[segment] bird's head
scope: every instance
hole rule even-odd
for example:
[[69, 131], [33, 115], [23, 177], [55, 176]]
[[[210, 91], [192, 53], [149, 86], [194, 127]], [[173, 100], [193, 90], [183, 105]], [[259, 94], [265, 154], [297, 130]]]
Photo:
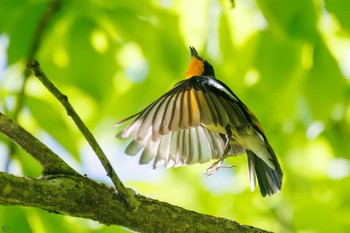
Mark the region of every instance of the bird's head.
[[213, 67], [209, 63], [209, 62], [199, 56], [195, 48], [190, 46], [191, 58], [190, 64], [185, 77], [186, 79], [190, 78], [194, 76], [210, 76], [214, 78], [215, 76]]

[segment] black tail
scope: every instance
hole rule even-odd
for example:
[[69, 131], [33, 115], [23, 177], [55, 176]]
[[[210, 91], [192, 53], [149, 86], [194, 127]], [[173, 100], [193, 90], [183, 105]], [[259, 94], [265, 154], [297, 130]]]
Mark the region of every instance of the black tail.
[[267, 165], [267, 164], [251, 151], [248, 150], [246, 151], [248, 160], [249, 171], [251, 184], [251, 188], [254, 189], [255, 187], [255, 175], [256, 175], [260, 189], [261, 194], [264, 198], [267, 194], [270, 196], [276, 193], [281, 190], [283, 173], [279, 164], [277, 158], [271, 148], [269, 151], [271, 154], [273, 159], [273, 163], [276, 169], [273, 169]]

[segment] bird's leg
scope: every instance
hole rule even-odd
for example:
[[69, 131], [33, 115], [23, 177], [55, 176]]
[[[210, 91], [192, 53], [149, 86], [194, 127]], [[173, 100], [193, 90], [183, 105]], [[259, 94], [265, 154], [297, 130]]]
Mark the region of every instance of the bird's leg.
[[214, 163], [208, 168], [204, 174], [205, 176], [209, 176], [213, 174], [221, 168], [231, 168], [234, 166], [232, 165], [222, 165], [223, 162], [226, 157], [221, 157], [219, 160]]
[[227, 154], [229, 153], [230, 147], [230, 143], [231, 134], [230, 130], [226, 129], [227, 132], [225, 136], [226, 138], [225, 147], [223, 155], [219, 160], [214, 163], [208, 168], [204, 174], [205, 176], [209, 176], [213, 174], [221, 168], [231, 168], [234, 166], [230, 165], [222, 165], [223, 161], [227, 158]]

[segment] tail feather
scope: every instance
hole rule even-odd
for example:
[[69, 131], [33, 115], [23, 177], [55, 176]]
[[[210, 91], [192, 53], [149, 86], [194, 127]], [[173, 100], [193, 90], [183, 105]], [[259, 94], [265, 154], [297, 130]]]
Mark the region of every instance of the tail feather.
[[253, 191], [255, 187], [255, 175], [256, 175], [260, 189], [261, 195], [264, 196], [268, 195], [270, 196], [276, 193], [281, 190], [282, 184], [282, 180], [283, 174], [279, 164], [275, 155], [271, 150], [268, 151], [272, 154], [273, 162], [275, 169], [273, 169], [270, 167], [261, 159], [251, 151], [247, 150], [246, 152], [247, 154], [249, 170], [251, 185]]

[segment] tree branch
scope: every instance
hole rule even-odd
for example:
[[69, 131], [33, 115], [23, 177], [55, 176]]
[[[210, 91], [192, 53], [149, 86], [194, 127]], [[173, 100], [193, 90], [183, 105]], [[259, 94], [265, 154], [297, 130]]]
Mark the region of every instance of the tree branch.
[[138, 208], [129, 208], [125, 204], [124, 197], [115, 194], [115, 189], [89, 179], [78, 174], [48, 148], [37, 139], [2, 113], [0, 113], [0, 131], [17, 144], [33, 156], [43, 166], [46, 175], [39, 179], [33, 179], [26, 177], [19, 177], [2, 172], [0, 172], [0, 205], [17, 205], [41, 208], [56, 213], [95, 220], [107, 225], [118, 225], [126, 227], [136, 231], [145, 232], [258, 232], [267, 232], [256, 228], [242, 225], [234, 221], [201, 214], [139, 195], [134, 195], [135, 201], [138, 205]]
[[107, 176], [109, 176], [119, 193], [124, 197], [126, 201], [131, 207], [136, 208], [137, 204], [134, 197], [135, 193], [130, 189], [125, 188], [125, 187], [117, 175], [110, 163], [108, 159], [92, 134], [85, 125], [68, 100], [68, 97], [61, 93], [53, 83], [49, 80], [45, 74], [41, 69], [38, 62], [33, 60], [28, 63], [28, 68], [32, 69], [35, 75], [42, 83], [54, 96], [63, 106], [66, 110], [68, 115], [72, 118], [76, 125], [83, 135], [95, 153], [98, 157], [100, 161], [107, 173]]
[[[48, 5], [40, 19], [35, 30], [32, 41], [26, 60], [28, 61], [32, 60], [37, 52], [46, 28], [51, 18], [58, 12], [60, 5], [60, 0], [52, 0]], [[24, 77], [22, 82], [21, 87], [16, 100], [16, 104], [11, 118], [15, 121], [17, 121], [18, 116], [22, 108], [25, 95], [25, 89], [26, 85], [30, 72], [28, 69], [24, 68], [22, 72]], [[10, 143], [9, 146], [9, 152], [7, 157], [7, 161], [5, 163], [5, 170], [7, 170], [10, 163], [11, 157], [15, 150], [14, 144]]]
[[[37, 51], [42, 40], [43, 35], [46, 28], [50, 20], [55, 14], [59, 9], [60, 4], [60, 0], [52, 0], [48, 5], [45, 11], [41, 17], [37, 25], [28, 54], [26, 60], [29, 61], [33, 59]], [[13, 119], [16, 121], [23, 104], [24, 94], [25, 90], [26, 82], [30, 74], [29, 70], [24, 68], [23, 72], [24, 76], [24, 79], [20, 90], [15, 109], [14, 108]]]
[[0, 131], [10, 139], [31, 155], [40, 163], [43, 168], [43, 175], [66, 174], [75, 175], [79, 174], [69, 166], [57, 155], [45, 145], [40, 141], [15, 122], [10, 119], [5, 115], [0, 112]]
[[134, 196], [140, 204], [138, 208], [133, 211], [128, 211], [121, 197], [115, 195], [114, 189], [103, 184], [101, 184], [82, 176], [62, 177], [59, 176], [35, 180], [24, 177], [18, 177], [6, 173], [0, 172], [0, 205], [22, 205], [32, 207], [39, 207], [55, 213], [96, 220], [107, 225], [120, 225], [139, 232], [226, 232], [240, 233], [255, 232], [263, 233], [267, 231], [248, 226], [242, 225], [234, 221], [201, 214], [139, 195]]

